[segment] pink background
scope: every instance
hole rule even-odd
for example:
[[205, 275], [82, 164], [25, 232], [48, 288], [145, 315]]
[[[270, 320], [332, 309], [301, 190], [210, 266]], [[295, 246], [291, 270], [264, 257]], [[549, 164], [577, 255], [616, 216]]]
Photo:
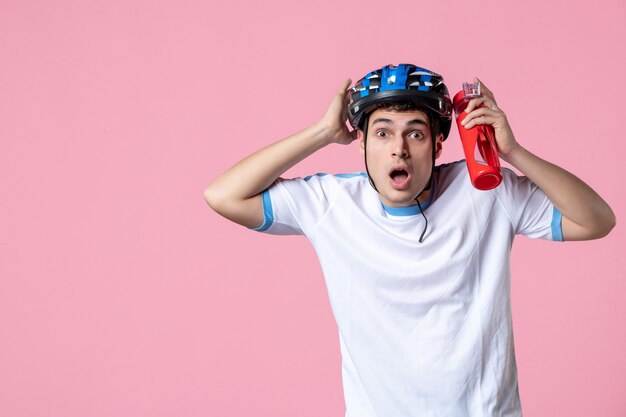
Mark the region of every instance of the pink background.
[[[309, 244], [301, 237], [274, 237], [250, 232], [218, 217], [203, 202], [202, 191], [213, 178], [248, 153], [318, 120], [343, 78], [357, 79], [369, 70], [390, 63], [413, 62], [442, 73], [453, 91], [476, 74], [494, 91], [521, 144], [585, 179], [614, 207], [619, 223], [610, 236], [600, 241], [563, 244], [517, 239], [513, 259], [513, 304], [522, 400], [526, 416], [625, 416], [626, 412], [626, 282], [624, 214], [624, 132], [626, 5], [623, 0], [502, 2], [400, 1], [299, 2], [235, 0], [225, 5], [203, 1], [0, 1], [0, 416], [343, 416], [338, 339], [319, 265]], [[318, 153], [288, 173], [351, 172], [363, 168], [355, 146], [333, 146]], [[444, 146], [443, 162], [462, 158], [455, 130]]]

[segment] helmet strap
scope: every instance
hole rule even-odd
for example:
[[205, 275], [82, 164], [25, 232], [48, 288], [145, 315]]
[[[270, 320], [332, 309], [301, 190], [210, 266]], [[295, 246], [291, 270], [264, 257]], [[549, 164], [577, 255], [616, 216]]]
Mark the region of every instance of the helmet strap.
[[379, 192], [369, 172], [367, 160], [367, 138], [369, 119], [369, 114], [368, 114], [364, 116], [363, 126], [363, 130], [364, 150], [364, 154], [366, 173], [367, 173], [369, 182], [372, 187], [375, 191], [379, 193]]
[[429, 180], [426, 186], [418, 195], [415, 199], [422, 215], [425, 221], [424, 228], [419, 239], [419, 243], [422, 243], [428, 226], [428, 220], [423, 210], [419, 201], [419, 196], [425, 191], [429, 191], [432, 187], [433, 179], [435, 164], [436, 154], [435, 150], [436, 140], [433, 136], [432, 145], [432, 161], [431, 172]]

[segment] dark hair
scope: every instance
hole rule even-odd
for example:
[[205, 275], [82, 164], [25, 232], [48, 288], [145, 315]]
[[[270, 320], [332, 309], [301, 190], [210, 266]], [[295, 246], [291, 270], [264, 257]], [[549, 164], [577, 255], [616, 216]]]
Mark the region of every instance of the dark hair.
[[[383, 102], [373, 108], [368, 112], [368, 116], [372, 114], [376, 110], [380, 109], [397, 112], [418, 111], [425, 113], [429, 121], [432, 138], [434, 140], [441, 131], [440, 128], [441, 123], [439, 118], [433, 116], [433, 112], [425, 106], [409, 101], [396, 101], [392, 102]], [[362, 119], [360, 128], [363, 130], [365, 120], [369, 120], [369, 117]]]

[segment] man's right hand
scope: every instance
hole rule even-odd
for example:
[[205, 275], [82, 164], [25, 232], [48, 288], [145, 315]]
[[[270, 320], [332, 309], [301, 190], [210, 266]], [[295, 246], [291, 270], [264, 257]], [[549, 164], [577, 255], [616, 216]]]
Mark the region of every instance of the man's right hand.
[[325, 130], [329, 143], [334, 143], [347, 145], [353, 142], [357, 136], [357, 131], [348, 129], [347, 121], [348, 117], [347, 109], [349, 101], [349, 87], [352, 81], [348, 78], [337, 91], [332, 101], [323, 117], [317, 124]]

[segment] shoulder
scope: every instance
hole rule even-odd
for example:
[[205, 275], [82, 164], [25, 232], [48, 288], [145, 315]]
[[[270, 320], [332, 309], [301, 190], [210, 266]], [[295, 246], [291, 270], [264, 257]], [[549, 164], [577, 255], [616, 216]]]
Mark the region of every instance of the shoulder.
[[360, 172], [346, 173], [333, 174], [323, 173], [318, 173], [301, 178], [303, 180], [308, 182], [309, 181], [321, 182], [340, 183], [359, 182], [364, 179], [367, 179], [367, 173], [358, 171]]
[[329, 190], [340, 188], [344, 188], [359, 187], [360, 185], [368, 183], [368, 175], [364, 172], [342, 173], [336, 174], [322, 173], [288, 179], [283, 179], [279, 180], [284, 184], [286, 183], [305, 188], [319, 188]]
[[458, 187], [464, 188], [468, 184], [470, 184], [465, 160], [460, 160], [458, 161], [437, 165], [434, 172], [435, 182], [440, 193], [442, 193], [453, 185], [455, 185], [453, 188], [458, 192]]
[[439, 175], [456, 175], [463, 172], [467, 169], [465, 160], [456, 161], [442, 164], [435, 166], [435, 172]]
[[[471, 185], [467, 168], [465, 159], [439, 165], [435, 167], [435, 174], [439, 183], [450, 183], [458, 181], [465, 186]], [[488, 194], [502, 188], [517, 187], [521, 185], [523, 186], [527, 186], [531, 184], [527, 177], [519, 175], [511, 169], [504, 167], [501, 168], [502, 178], [502, 183], [493, 190], [484, 191], [480, 191], [480, 195]]]
[[318, 173], [302, 177], [297, 177], [288, 179], [280, 178], [275, 182], [271, 188], [277, 188], [295, 197], [296, 196], [302, 197], [306, 195], [313, 196], [317, 199], [330, 200], [339, 193], [346, 192], [349, 194], [354, 194], [365, 188], [369, 183], [367, 174], [363, 172], [355, 172], [353, 173], [338, 174]]
[[503, 167], [501, 171], [502, 173], [502, 183], [496, 189], [501, 197], [506, 193], [510, 193], [514, 196], [518, 194], [522, 194], [525, 195], [534, 192], [539, 189], [530, 179], [523, 175], [519, 175], [514, 171], [508, 168]]

